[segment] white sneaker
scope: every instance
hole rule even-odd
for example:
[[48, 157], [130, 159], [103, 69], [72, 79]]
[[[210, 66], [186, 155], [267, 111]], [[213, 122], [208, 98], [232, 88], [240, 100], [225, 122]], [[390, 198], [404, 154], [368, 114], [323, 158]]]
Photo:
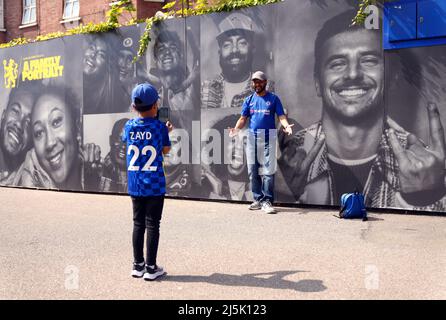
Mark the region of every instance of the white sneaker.
[[269, 201], [266, 201], [262, 203], [262, 210], [266, 213], [270, 214], [274, 214], [277, 213], [275, 209], [273, 207]]
[[153, 268], [149, 267], [151, 266], [146, 265], [146, 271], [144, 274], [143, 279], [147, 281], [152, 281], [166, 274], [166, 273], [162, 267], [155, 265], [155, 267]]
[[260, 210], [262, 207], [261, 203], [259, 201], [255, 201], [249, 206], [249, 210]]

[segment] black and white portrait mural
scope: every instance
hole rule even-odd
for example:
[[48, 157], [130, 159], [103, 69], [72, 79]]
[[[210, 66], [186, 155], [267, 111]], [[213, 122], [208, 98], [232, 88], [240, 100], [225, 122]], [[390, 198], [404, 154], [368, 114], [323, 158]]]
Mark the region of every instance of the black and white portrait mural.
[[130, 99], [131, 91], [137, 83], [147, 81], [144, 77], [145, 71], [140, 63], [132, 63], [139, 47], [140, 29], [136, 26], [122, 27], [114, 32], [86, 35], [83, 40], [83, 62], [82, 66], [83, 74], [83, 114], [120, 113], [130, 111]]
[[165, 160], [165, 170], [168, 196], [189, 197], [198, 196], [200, 180], [200, 166], [199, 151], [200, 129], [199, 125], [200, 117], [200, 18], [193, 18], [187, 19], [169, 20], [162, 23], [153, 30], [152, 40], [146, 54], [147, 74], [148, 80], [158, 88], [161, 108], [168, 110], [168, 117], [175, 129], [169, 134], [172, 142], [172, 150]]
[[[342, 193], [358, 190], [364, 193], [367, 207], [404, 208], [427, 210], [443, 210], [444, 184], [444, 136], [438, 103], [421, 102], [420, 98], [427, 89], [415, 74], [429, 72], [416, 65], [416, 57], [408, 52], [384, 53], [381, 47], [381, 31], [349, 26], [355, 11], [348, 3], [317, 2], [293, 4], [289, 1], [279, 8], [278, 15], [282, 27], [296, 29], [295, 39], [290, 45], [299, 47], [301, 54], [286, 59], [285, 68], [277, 61], [285, 61], [277, 58], [276, 74], [289, 75], [281, 77], [277, 84], [279, 95], [283, 93], [289, 116], [296, 124], [297, 132], [291, 137], [279, 136], [280, 155], [279, 161], [281, 183], [276, 187], [284, 202], [292, 201], [309, 204], [338, 205]], [[407, 96], [390, 104], [388, 97], [385, 104], [384, 96], [392, 95], [400, 90], [410, 91]], [[296, 48], [288, 50], [282, 46], [287, 43], [279, 38], [282, 32], [278, 32], [279, 55], [286, 55], [288, 51], [299, 52]], [[385, 59], [392, 59], [400, 64], [391, 62], [386, 65]], [[420, 110], [419, 102], [426, 106]], [[296, 9], [296, 15], [289, 14]], [[418, 89], [411, 91], [410, 86]], [[280, 82], [289, 80], [287, 84]]]
[[175, 129], [170, 133], [173, 148], [165, 160], [168, 196], [239, 201], [252, 201], [246, 161], [246, 131], [230, 139], [227, 129], [234, 126], [240, 115], [243, 101], [252, 94], [251, 74], [260, 69], [268, 75], [268, 89], [279, 96], [293, 128], [293, 135], [287, 136], [278, 130], [277, 165], [275, 188], [276, 202], [315, 205], [339, 205], [341, 194], [357, 190], [363, 192], [367, 207], [446, 212], [445, 162], [446, 84], [446, 46], [437, 46], [385, 51], [381, 48], [382, 31], [349, 26], [358, 5], [354, 0], [287, 0], [280, 3], [223, 13], [166, 20], [154, 26], [146, 54], [135, 63], [133, 59], [137, 53], [144, 24], [120, 28], [110, 33], [74, 36], [0, 50], [0, 59], [3, 65], [3, 82], [0, 88], [0, 185], [113, 193], [127, 193], [126, 151], [120, 137], [125, 121], [136, 116], [130, 109], [130, 93], [136, 84], [148, 81], [158, 88], [161, 109], [160, 120], [170, 119]]
[[2, 56], [4, 71], [4, 86], [1, 91], [2, 97], [2, 106], [0, 160], [1, 184], [8, 185], [52, 189], [83, 190], [82, 167], [83, 169], [81, 120], [82, 74], [77, 66], [80, 60], [77, 50], [82, 40], [78, 37], [72, 37], [66, 40], [58, 39], [41, 44], [34, 44], [2, 51]]
[[[202, 148], [202, 180], [204, 197], [216, 199], [243, 200], [253, 200], [250, 191], [245, 152], [243, 139], [225, 140], [228, 136], [226, 129], [234, 126], [241, 113], [243, 101], [254, 92], [251, 86], [251, 75], [258, 70], [262, 70], [269, 75], [268, 89], [274, 92], [274, 75], [272, 61], [273, 30], [275, 6], [266, 6], [222, 14], [213, 14], [202, 17], [201, 28], [201, 50], [202, 54], [201, 75], [202, 82], [201, 93], [201, 128], [203, 137]], [[230, 158], [225, 161], [224, 156], [231, 152]]]
[[398, 192], [396, 199], [392, 206], [398, 208], [409, 208], [442, 212], [446, 211], [445, 178], [445, 144], [444, 127], [446, 123], [446, 106], [445, 102], [446, 94], [446, 61], [445, 46], [434, 46], [391, 51], [385, 53], [386, 63], [385, 101], [387, 114], [386, 126], [404, 138], [397, 141], [391, 141], [390, 145], [396, 160], [398, 167], [396, 174], [396, 185]]
[[[84, 155], [86, 164], [84, 168], [84, 179], [86, 188], [90, 191], [94, 191], [118, 193], [127, 193], [127, 187], [126, 145], [121, 139], [121, 134], [126, 122], [136, 115], [132, 113], [110, 113], [108, 114], [88, 115], [84, 116]], [[98, 124], [100, 124], [101, 130], [98, 132]]]

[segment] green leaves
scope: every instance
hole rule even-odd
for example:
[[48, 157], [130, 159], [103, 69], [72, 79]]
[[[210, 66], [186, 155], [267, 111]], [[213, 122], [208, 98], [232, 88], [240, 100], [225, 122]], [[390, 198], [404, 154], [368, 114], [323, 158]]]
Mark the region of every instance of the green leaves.
[[221, 0], [213, 1], [214, 4], [209, 4], [208, 0], [176, 0], [166, 4], [163, 8], [165, 16], [159, 18], [153, 17], [147, 19], [145, 30], [139, 42], [140, 45], [137, 56], [134, 58], [134, 62], [140, 59], [145, 53], [151, 39], [150, 37], [150, 33], [154, 24], [171, 17], [185, 17], [220, 12], [226, 12], [254, 6], [270, 4], [279, 2], [282, 0]]

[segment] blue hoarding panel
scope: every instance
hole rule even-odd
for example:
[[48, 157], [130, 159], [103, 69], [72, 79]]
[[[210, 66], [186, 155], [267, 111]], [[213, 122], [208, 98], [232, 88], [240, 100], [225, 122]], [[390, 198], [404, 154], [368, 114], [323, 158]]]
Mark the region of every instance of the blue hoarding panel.
[[419, 0], [418, 5], [418, 23], [417, 38], [426, 38], [441, 37], [446, 36], [446, 0]]
[[396, 3], [392, 3], [386, 6], [386, 14], [388, 18], [388, 32], [390, 42], [416, 39], [417, 33], [416, 25], [417, 25], [417, 2], [398, 2]]

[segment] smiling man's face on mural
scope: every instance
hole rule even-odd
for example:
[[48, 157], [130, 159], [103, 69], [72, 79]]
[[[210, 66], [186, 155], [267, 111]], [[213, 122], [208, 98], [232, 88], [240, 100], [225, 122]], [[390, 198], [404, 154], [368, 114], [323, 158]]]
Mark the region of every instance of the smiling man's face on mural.
[[155, 48], [155, 56], [158, 68], [162, 71], [167, 72], [175, 70], [179, 67], [181, 60], [181, 49], [178, 43], [172, 40], [163, 40], [158, 42]]
[[0, 130], [2, 139], [1, 140], [1, 149], [9, 156], [15, 157], [23, 155], [27, 150], [29, 146], [31, 138], [30, 127], [30, 119], [33, 101], [33, 97], [31, 92], [23, 91], [16, 92], [11, 98], [2, 116]]
[[336, 114], [339, 118], [346, 118], [350, 119], [366, 116], [383, 106], [384, 63], [378, 34], [364, 29], [340, 33], [328, 39], [322, 47], [322, 52], [318, 71], [320, 75], [315, 78], [317, 94], [322, 98], [325, 111]]

